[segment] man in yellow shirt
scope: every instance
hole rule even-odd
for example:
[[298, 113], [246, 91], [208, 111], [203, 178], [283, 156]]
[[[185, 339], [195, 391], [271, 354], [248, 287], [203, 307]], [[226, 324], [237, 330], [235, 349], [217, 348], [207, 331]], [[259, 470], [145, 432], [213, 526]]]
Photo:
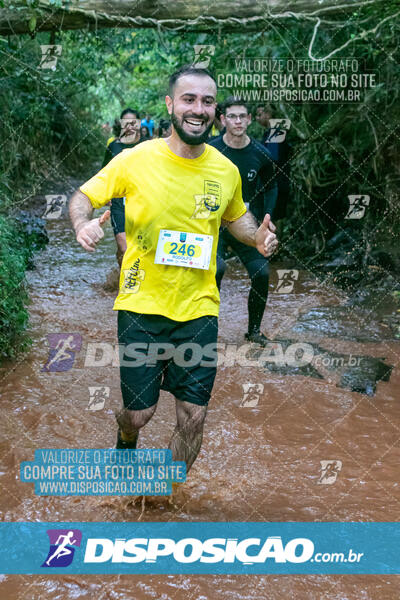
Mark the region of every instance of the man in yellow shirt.
[[216, 372], [215, 352], [218, 328], [219, 294], [215, 279], [218, 233], [222, 220], [228, 227], [230, 232], [242, 242], [257, 248], [266, 257], [276, 250], [278, 243], [268, 214], [260, 227], [246, 209], [242, 199], [240, 174], [237, 167], [217, 150], [205, 144], [214, 120], [216, 101], [216, 82], [207, 70], [188, 66], [171, 75], [166, 103], [172, 123], [171, 137], [151, 140], [118, 154], [107, 166], [75, 192], [70, 202], [70, 216], [79, 243], [88, 251], [93, 251], [103, 235], [101, 225], [105, 217], [92, 219], [93, 208], [103, 207], [112, 197], [126, 197], [125, 208], [127, 248], [122, 262], [119, 293], [114, 306], [118, 313], [118, 339], [124, 350], [120, 368], [121, 385], [124, 407], [116, 418], [119, 426], [117, 448], [135, 448], [139, 430], [150, 420], [156, 409], [161, 388], [170, 391], [176, 398], [177, 424], [169, 446], [174, 460], [185, 460], [189, 471], [201, 447], [203, 426]]

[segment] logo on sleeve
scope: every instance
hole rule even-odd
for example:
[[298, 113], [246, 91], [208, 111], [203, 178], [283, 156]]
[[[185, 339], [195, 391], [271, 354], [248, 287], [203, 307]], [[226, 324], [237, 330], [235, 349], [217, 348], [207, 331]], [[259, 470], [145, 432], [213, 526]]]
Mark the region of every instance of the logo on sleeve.
[[204, 180], [204, 194], [194, 194], [195, 205], [195, 209], [191, 217], [195, 219], [205, 219], [209, 217], [211, 212], [215, 212], [220, 208], [221, 204], [222, 191], [221, 190], [221, 183], [209, 180]]

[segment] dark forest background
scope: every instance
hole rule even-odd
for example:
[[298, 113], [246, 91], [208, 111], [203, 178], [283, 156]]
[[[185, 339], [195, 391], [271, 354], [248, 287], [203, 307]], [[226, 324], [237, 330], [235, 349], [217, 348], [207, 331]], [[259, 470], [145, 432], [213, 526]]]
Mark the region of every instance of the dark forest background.
[[[32, 253], [38, 244], [34, 229], [26, 216], [38, 196], [45, 194], [48, 182], [63, 182], [68, 175], [84, 179], [100, 166], [107, 137], [102, 128], [104, 121], [112, 122], [127, 105], [149, 113], [157, 121], [165, 116], [164, 99], [169, 74], [179, 65], [193, 62], [193, 44], [212, 44], [216, 48], [210, 67], [223, 71], [238, 57], [254, 57], [306, 59], [315, 21], [294, 19], [273, 20], [266, 31], [244, 33], [165, 31], [153, 29], [112, 29], [93, 31], [83, 30], [34, 34], [32, 21], [32, 35], [0, 36], [0, 126], [1, 138], [0, 177], [0, 356], [14, 356], [27, 344], [23, 332], [27, 324], [25, 271], [32, 265]], [[400, 70], [399, 65], [400, 28], [398, 19], [389, 19], [371, 33], [363, 36], [363, 32], [373, 29], [386, 15], [372, 5], [342, 20], [321, 22], [314, 45], [314, 55], [322, 57], [352, 40], [335, 58], [358, 58], [366, 70], [379, 73], [379, 84], [364, 96], [362, 102], [351, 104], [277, 104], [278, 115], [288, 117], [293, 123], [288, 137], [293, 148], [291, 198], [286, 217], [279, 226], [282, 240], [281, 258], [294, 264], [295, 256], [303, 256], [301, 268], [322, 269], [336, 260], [330, 271], [332, 280], [342, 285], [377, 285], [384, 281], [397, 292], [396, 274], [399, 270], [398, 236], [400, 227], [398, 186], [400, 182], [399, 117]], [[349, 194], [368, 194], [372, 200], [365, 217], [359, 221], [345, 221]], [[55, 71], [40, 69], [41, 44], [60, 43], [62, 52]], [[257, 138], [263, 133], [255, 123], [250, 131]], [[385, 10], [394, 12], [395, 2], [386, 2]]]

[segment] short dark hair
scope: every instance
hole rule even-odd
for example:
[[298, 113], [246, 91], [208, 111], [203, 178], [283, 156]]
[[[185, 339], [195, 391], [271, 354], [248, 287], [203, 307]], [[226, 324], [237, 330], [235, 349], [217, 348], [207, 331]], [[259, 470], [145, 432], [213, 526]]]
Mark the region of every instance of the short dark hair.
[[140, 118], [140, 114], [137, 110], [129, 108], [127, 108], [123, 110], [120, 115], [120, 119], [122, 119], [126, 114], [131, 113], [135, 115], [138, 120]]
[[193, 65], [188, 64], [181, 67], [171, 75], [169, 79], [168, 92], [171, 97], [173, 96], [174, 89], [177, 82], [180, 77], [187, 75], [192, 75], [207, 76], [211, 78], [216, 84], [216, 79], [208, 69], [202, 68], [197, 67]]
[[248, 113], [250, 114], [250, 112], [248, 104], [240, 99], [233, 97], [235, 96], [229, 96], [221, 105], [221, 110], [222, 114], [226, 114], [227, 109], [233, 106], [241, 106], [245, 107]]

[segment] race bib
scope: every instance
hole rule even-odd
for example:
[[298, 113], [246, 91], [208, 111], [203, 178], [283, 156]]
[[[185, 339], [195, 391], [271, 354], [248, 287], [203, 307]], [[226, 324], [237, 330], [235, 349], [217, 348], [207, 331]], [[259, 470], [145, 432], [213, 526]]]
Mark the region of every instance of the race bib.
[[154, 264], [162, 264], [172, 266], [181, 266], [206, 270], [209, 268], [211, 257], [213, 242], [213, 236], [182, 232], [170, 230], [160, 230], [159, 235]]

